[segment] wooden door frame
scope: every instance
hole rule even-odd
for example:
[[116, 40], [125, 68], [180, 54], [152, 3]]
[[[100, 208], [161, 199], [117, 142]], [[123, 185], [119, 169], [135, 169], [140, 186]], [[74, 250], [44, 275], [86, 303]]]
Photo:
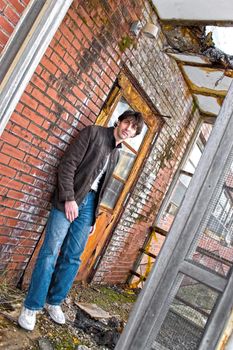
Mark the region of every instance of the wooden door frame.
[[[95, 237], [91, 236], [81, 257], [82, 263], [80, 267], [77, 279], [91, 281], [94, 275], [108, 244], [111, 239], [114, 229], [119, 221], [123, 211], [128, 201], [133, 188], [140, 174], [140, 171], [153, 143], [163, 124], [163, 120], [160, 115], [151, 108], [145, 99], [133, 85], [125, 71], [122, 71], [118, 78], [118, 84], [113, 89], [109, 97], [96, 122], [97, 125], [107, 125], [117, 104], [122, 96], [125, 98], [132, 108], [142, 113], [148, 129], [147, 133], [138, 152], [138, 155], [130, 172], [122, 191], [112, 212], [111, 220], [105, 230], [103, 235], [96, 240]], [[100, 208], [102, 209], [109, 212], [109, 209]]]

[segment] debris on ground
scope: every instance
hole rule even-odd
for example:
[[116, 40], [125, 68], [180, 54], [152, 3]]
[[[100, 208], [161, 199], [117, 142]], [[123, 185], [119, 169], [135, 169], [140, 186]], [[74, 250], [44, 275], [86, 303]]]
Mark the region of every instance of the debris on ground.
[[67, 319], [67, 324], [62, 326], [54, 323], [49, 317], [46, 311], [41, 311], [37, 316], [37, 322], [34, 332], [25, 331], [18, 326], [17, 320], [25, 294], [16, 288], [0, 288], [0, 350], [103, 350], [114, 349], [116, 343], [127, 321], [131, 309], [137, 297], [138, 291], [127, 290], [124, 286], [114, 286], [92, 285], [77, 283], [73, 287], [69, 295], [66, 299], [62, 306]]

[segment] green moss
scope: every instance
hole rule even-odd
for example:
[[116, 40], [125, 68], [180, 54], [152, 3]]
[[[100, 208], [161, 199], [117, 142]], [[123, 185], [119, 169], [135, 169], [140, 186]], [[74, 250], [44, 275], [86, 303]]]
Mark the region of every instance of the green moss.
[[53, 327], [51, 328], [50, 328], [46, 335], [46, 338], [50, 341], [53, 346], [54, 350], [73, 350], [77, 349], [77, 346], [81, 343], [79, 339], [68, 332], [66, 328], [60, 328], [58, 329], [54, 327]]
[[134, 44], [134, 41], [130, 36], [126, 35], [125, 36], [124, 35], [118, 43], [118, 46], [121, 52], [123, 52], [132, 45]]
[[137, 297], [133, 294], [128, 294], [126, 291], [121, 293], [115, 291], [111, 288], [105, 287], [101, 287], [100, 289], [103, 294], [106, 297], [102, 299], [105, 300], [107, 299], [110, 302], [126, 303], [131, 303], [135, 302], [136, 298]]
[[194, 114], [198, 107], [196, 102], [197, 101], [193, 100], [192, 109], [191, 113]]

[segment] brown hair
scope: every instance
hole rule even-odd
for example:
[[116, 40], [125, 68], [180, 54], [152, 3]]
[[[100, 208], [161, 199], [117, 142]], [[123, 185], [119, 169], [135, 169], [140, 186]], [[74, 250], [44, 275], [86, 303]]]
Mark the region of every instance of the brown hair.
[[[143, 126], [144, 123], [142, 114], [139, 112], [138, 112], [131, 110], [126, 110], [125, 112], [121, 114], [118, 118], [118, 122], [119, 120], [120, 122], [126, 119], [133, 120], [135, 123], [137, 127], [136, 135], [139, 135], [141, 133]], [[115, 126], [117, 125], [115, 122]]]

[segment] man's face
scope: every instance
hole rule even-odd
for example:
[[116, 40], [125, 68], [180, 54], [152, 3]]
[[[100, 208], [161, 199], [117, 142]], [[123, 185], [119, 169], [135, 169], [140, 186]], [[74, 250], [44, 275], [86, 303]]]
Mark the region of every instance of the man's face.
[[131, 138], [135, 136], [137, 131], [137, 126], [134, 119], [129, 117], [119, 122], [118, 123], [114, 131], [114, 136], [115, 134], [116, 141], [123, 141], [129, 138]]

